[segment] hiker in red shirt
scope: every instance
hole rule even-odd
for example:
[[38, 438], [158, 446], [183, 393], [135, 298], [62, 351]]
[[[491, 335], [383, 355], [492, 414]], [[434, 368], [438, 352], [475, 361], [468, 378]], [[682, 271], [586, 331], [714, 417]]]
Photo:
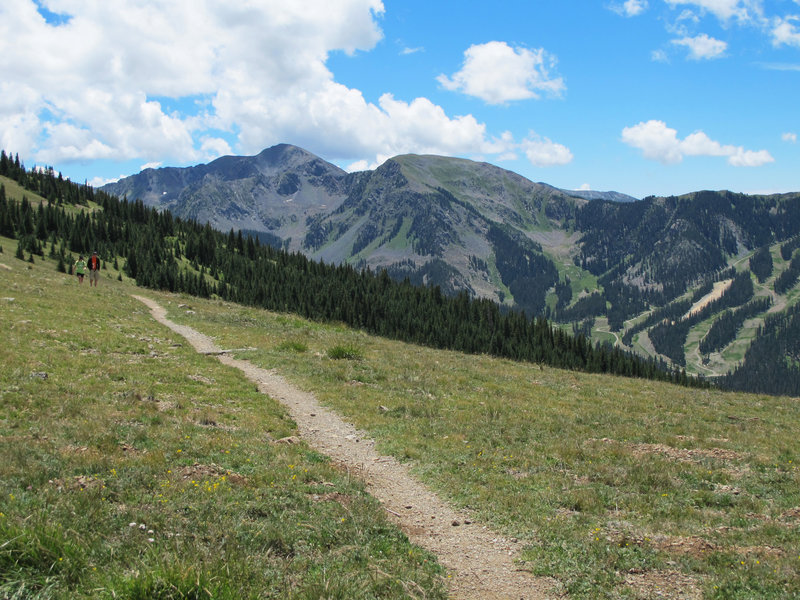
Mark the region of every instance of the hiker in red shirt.
[[96, 250], [89, 259], [87, 264], [89, 271], [89, 282], [90, 288], [93, 283], [96, 288], [99, 277], [100, 264], [100, 260], [97, 255]]

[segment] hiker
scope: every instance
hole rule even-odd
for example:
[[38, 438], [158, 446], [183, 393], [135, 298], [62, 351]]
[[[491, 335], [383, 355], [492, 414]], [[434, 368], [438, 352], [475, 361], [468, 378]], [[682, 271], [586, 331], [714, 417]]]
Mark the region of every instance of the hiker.
[[93, 282], [95, 287], [97, 287], [98, 279], [99, 279], [100, 261], [96, 251], [94, 251], [89, 259], [88, 263], [89, 273], [89, 282], [90, 288]]
[[78, 278], [79, 283], [82, 284], [84, 279], [85, 272], [87, 265], [82, 255], [79, 255], [78, 259], [74, 265], [76, 274]]

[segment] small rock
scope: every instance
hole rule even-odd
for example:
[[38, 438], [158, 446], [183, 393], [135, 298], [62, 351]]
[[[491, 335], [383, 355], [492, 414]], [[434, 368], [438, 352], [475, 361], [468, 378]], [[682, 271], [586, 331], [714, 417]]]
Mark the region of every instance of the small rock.
[[382, 413], [388, 412], [389, 410], [389, 408], [385, 406], [381, 405], [379, 407], [379, 411]]
[[45, 372], [34, 372], [29, 376], [32, 378], [36, 378], [40, 379], [45, 380], [48, 378], [48, 374]]
[[452, 522], [452, 526], [456, 527], [461, 525], [461, 523], [457, 520], [453, 520]]
[[277, 444], [290, 444], [288, 445], [296, 444], [300, 442], [299, 438], [295, 436], [289, 436], [280, 439], [275, 442]]

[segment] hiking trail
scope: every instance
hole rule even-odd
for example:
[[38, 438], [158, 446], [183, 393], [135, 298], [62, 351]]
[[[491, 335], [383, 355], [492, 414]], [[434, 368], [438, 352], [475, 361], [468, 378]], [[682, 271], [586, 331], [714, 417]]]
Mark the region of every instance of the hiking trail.
[[299, 434], [308, 444], [363, 481], [368, 492], [382, 503], [390, 519], [400, 527], [412, 542], [435, 554], [449, 574], [450, 597], [462, 600], [506, 599], [533, 600], [564, 597], [554, 579], [536, 577], [515, 563], [522, 545], [514, 538], [508, 539], [484, 525], [475, 522], [467, 512], [456, 510], [412, 476], [408, 468], [392, 457], [378, 454], [373, 441], [330, 409], [320, 405], [314, 396], [293, 386], [274, 371], [258, 367], [245, 360], [236, 359], [217, 346], [211, 338], [187, 326], [177, 324], [167, 318], [165, 309], [156, 302], [143, 296], [133, 295], [149, 308], [154, 319], [183, 337], [200, 353], [215, 355], [220, 362], [240, 370], [258, 386], [259, 391], [279, 401], [286, 407], [297, 424]]

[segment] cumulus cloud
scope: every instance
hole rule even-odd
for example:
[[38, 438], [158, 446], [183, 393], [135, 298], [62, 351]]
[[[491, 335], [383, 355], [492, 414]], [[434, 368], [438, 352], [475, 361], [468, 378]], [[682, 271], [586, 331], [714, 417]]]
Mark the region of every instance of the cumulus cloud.
[[786, 142], [792, 143], [796, 143], [797, 141], [797, 134], [793, 132], [787, 132], [782, 134], [781, 139]]
[[729, 165], [738, 167], [745, 166], [750, 167], [761, 166], [775, 161], [767, 150], [751, 151], [740, 146], [724, 145], [710, 138], [702, 131], [695, 132], [679, 140], [676, 130], [668, 127], [663, 121], [652, 120], [624, 128], [622, 132], [622, 141], [627, 144], [642, 151], [644, 157], [666, 164], [680, 163], [687, 156], [710, 156], [727, 157]]
[[[0, 106], [4, 146], [35, 152], [37, 159], [56, 161], [103, 158], [168, 158], [178, 161], [200, 160], [231, 150], [226, 138], [235, 139], [242, 151], [255, 151], [293, 129], [292, 121], [277, 124], [282, 117], [307, 118], [295, 105], [309, 100], [334, 103], [343, 99], [325, 64], [329, 51], [339, 50], [349, 53], [373, 47], [382, 35], [375, 18], [384, 10], [381, 0], [311, 0], [303, 4], [266, 0], [257, 4], [163, 0], [142, 3], [135, 0], [50, 0], [48, 9], [67, 16], [53, 24], [45, 20], [32, 0], [20, 0], [0, 6], [0, 69], [4, 74], [4, 104], [16, 103], [26, 109]], [[181, 101], [194, 97], [201, 99], [205, 107], [192, 117], [165, 108], [158, 99]], [[279, 136], [256, 139], [235, 134], [249, 128], [251, 117], [254, 131]], [[359, 108], [367, 113], [374, 108], [362, 102]]]
[[722, 57], [727, 49], [727, 43], [723, 41], [710, 37], [706, 33], [695, 37], [684, 37], [680, 39], [673, 40], [671, 43], [688, 48], [689, 52], [689, 58], [696, 60], [707, 59], [713, 59]]
[[711, 13], [721, 20], [726, 22], [732, 19], [742, 22], [749, 22], [758, 18], [762, 13], [762, 0], [666, 0], [666, 3], [674, 7], [681, 5], [686, 5], [693, 6], [702, 11]]
[[784, 18], [774, 18], [771, 33], [774, 46], [778, 47], [783, 45], [800, 47], [800, 29], [798, 29], [797, 23], [800, 22], [800, 17], [794, 16], [788, 16]]
[[[255, 3], [233, 3], [214, 0], [114, 0], [48, 0], [47, 9], [63, 16], [55, 21], [43, 17], [33, 0], [0, 3], [0, 146], [48, 164], [97, 159], [139, 160], [143, 163], [187, 163], [213, 159], [222, 154], [255, 153], [271, 144], [287, 141], [336, 159], [357, 161], [357, 166], [378, 164], [391, 155], [410, 152], [464, 155], [513, 152], [519, 145], [507, 135], [494, 140], [472, 115], [452, 116], [426, 98], [400, 99], [386, 93], [375, 103], [367, 101], [360, 91], [338, 83], [326, 65], [329, 53], [371, 50], [382, 38], [379, 21], [384, 9], [382, 0], [307, 0], [303, 3], [265, 0]], [[542, 93], [557, 95], [563, 90], [563, 81], [548, 74], [555, 61], [543, 50], [513, 49], [501, 43], [476, 47], [452, 82], [466, 91], [501, 102]], [[508, 78], [493, 97], [488, 90], [492, 78], [481, 79], [482, 69], [503, 68]], [[547, 164], [544, 149], [539, 161]]]
[[560, 96], [566, 88], [562, 78], [550, 74], [555, 67], [556, 59], [543, 49], [513, 48], [504, 42], [493, 41], [484, 44], [472, 45], [464, 53], [464, 61], [461, 69], [450, 77], [443, 74], [436, 78], [445, 89], [456, 91], [479, 98], [490, 104], [502, 104], [512, 101], [539, 98], [542, 93], [552, 96]]
[[561, 144], [553, 142], [549, 139], [539, 135], [534, 132], [530, 132], [529, 136], [520, 144], [520, 148], [524, 153], [531, 164], [537, 167], [548, 167], [565, 165], [572, 161], [573, 155], [567, 147]]
[[648, 6], [647, 0], [627, 0], [622, 3], [614, 3], [610, 5], [610, 9], [621, 16], [630, 17], [636, 16], [644, 12]]

